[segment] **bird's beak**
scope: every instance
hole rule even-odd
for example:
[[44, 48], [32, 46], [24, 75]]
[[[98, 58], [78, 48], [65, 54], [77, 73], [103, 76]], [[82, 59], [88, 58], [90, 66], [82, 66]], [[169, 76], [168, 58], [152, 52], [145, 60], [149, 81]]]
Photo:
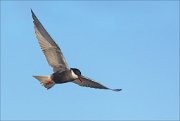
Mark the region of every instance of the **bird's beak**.
[[78, 77], [78, 78], [82, 84], [81, 76]]

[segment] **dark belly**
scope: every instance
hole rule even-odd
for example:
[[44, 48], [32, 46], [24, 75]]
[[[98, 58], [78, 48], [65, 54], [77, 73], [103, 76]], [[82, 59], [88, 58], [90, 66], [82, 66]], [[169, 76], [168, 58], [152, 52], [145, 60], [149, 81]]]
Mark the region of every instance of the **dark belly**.
[[52, 77], [52, 80], [56, 83], [60, 83], [58, 84], [63, 83], [70, 82], [74, 80], [71, 75], [71, 72], [68, 70], [66, 71], [53, 73], [51, 79]]

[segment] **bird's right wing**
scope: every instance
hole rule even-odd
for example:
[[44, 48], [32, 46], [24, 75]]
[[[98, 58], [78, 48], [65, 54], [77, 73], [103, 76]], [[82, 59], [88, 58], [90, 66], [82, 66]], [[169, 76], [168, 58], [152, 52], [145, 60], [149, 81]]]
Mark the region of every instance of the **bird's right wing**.
[[121, 89], [111, 89], [95, 81], [93, 81], [93, 80], [83, 76], [82, 76], [80, 77], [79, 78], [79, 79], [74, 80], [73, 83], [78, 84], [80, 86], [88, 87], [93, 88], [102, 89], [106, 89], [114, 91], [121, 91]]
[[68, 65], [63, 55], [63, 53], [62, 53], [60, 48], [59, 47], [51, 37], [40, 22], [32, 10], [31, 11], [34, 25], [36, 36], [41, 47], [42, 51], [43, 51], [50, 66], [53, 68], [54, 72], [58, 71], [62, 71], [64, 70], [69, 69]]

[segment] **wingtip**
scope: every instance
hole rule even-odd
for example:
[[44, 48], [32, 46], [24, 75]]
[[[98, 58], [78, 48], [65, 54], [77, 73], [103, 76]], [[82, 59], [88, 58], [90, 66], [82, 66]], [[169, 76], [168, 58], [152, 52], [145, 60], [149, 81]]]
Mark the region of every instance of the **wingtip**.
[[33, 10], [30, 8], [32, 15], [34, 14]]
[[123, 89], [112, 89], [112, 91], [114, 91], [118, 92], [122, 90]]
[[32, 17], [32, 18], [35, 20], [33, 21], [38, 20], [35, 14], [31, 8], [29, 9], [31, 9]]

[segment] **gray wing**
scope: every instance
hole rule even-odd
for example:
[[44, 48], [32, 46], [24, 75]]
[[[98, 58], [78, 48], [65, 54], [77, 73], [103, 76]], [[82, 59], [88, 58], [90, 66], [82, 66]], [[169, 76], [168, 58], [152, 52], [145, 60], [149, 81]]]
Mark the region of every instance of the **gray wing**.
[[54, 72], [64, 70], [69, 69], [68, 65], [64, 57], [62, 52], [61, 51], [61, 50], [55, 42], [48, 33], [38, 19], [32, 10], [31, 11], [34, 25], [36, 36], [41, 47], [42, 51], [43, 51], [50, 66], [53, 68]]
[[80, 86], [88, 87], [93, 88], [102, 89], [106, 89], [114, 91], [121, 91], [121, 89], [111, 89], [101, 84], [86, 77], [82, 76], [80, 77], [79, 78], [79, 79], [74, 80], [73, 83], [78, 84]]

